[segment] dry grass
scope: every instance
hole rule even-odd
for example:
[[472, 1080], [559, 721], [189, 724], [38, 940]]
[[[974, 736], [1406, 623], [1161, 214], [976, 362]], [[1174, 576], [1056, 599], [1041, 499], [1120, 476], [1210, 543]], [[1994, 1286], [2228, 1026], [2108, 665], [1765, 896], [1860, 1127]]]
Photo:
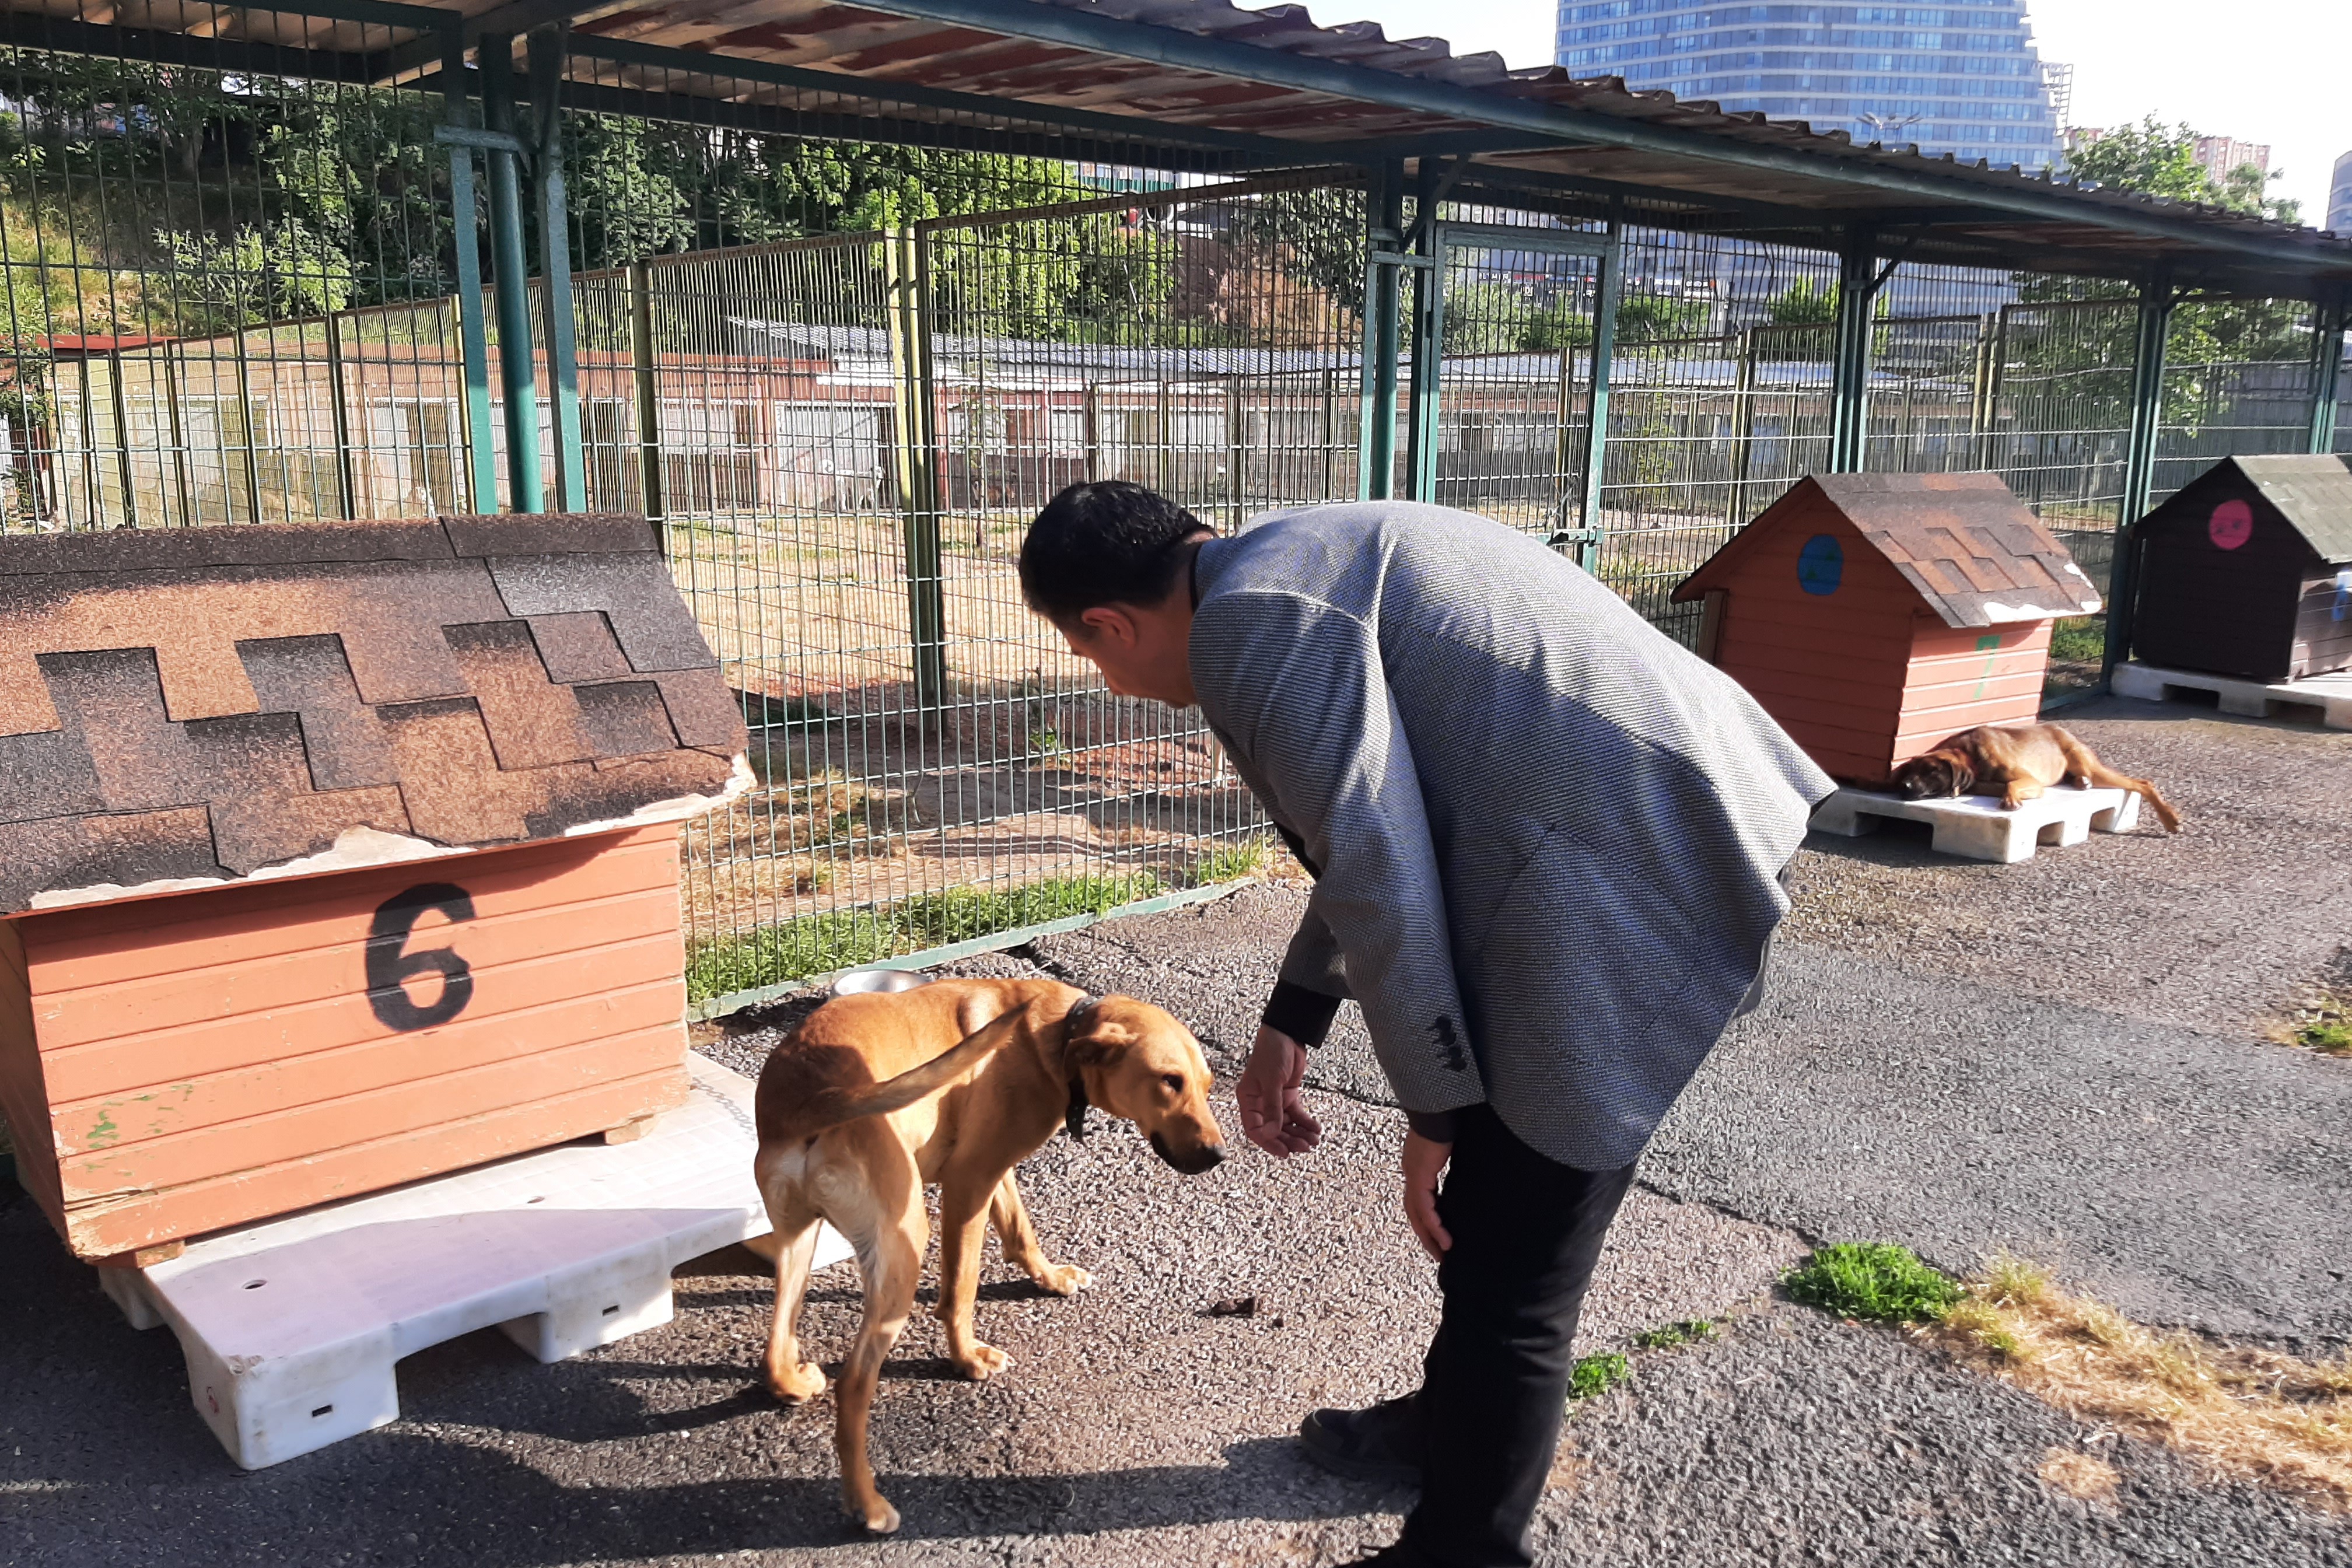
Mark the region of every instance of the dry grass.
[[2053, 1489], [2086, 1502], [2110, 1502], [2118, 1487], [2119, 1476], [2112, 1467], [2091, 1456], [2074, 1451], [2054, 1448], [2049, 1450], [2039, 1472], [2041, 1479]]
[[[2253, 1349], [2211, 1346], [2184, 1332], [2163, 1333], [2131, 1321], [2107, 1306], [2056, 1289], [2047, 1270], [2005, 1254], [1992, 1258], [1940, 1323], [1916, 1331], [2072, 1415], [2170, 1446], [2221, 1474], [2278, 1486], [2333, 1511], [2352, 1510], [2352, 1356], [2320, 1363]], [[2055, 1458], [2042, 1477], [2063, 1490], [2074, 1488], [2052, 1474]], [[2066, 1473], [2079, 1480], [2089, 1472], [2070, 1464]]]

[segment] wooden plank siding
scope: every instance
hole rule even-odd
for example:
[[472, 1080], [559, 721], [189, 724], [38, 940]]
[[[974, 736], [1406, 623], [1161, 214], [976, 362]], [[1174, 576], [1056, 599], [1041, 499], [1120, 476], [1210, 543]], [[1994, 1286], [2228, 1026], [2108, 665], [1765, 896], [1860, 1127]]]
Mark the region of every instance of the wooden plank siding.
[[[1755, 544], [1742, 562], [1722, 613], [1716, 663], [1743, 685], [1819, 765], [1837, 778], [1869, 782], [1884, 777], [1901, 710], [1914, 638], [1910, 626], [1919, 602], [1916, 592], [1837, 509], [1823, 502], [1803, 507]], [[1807, 594], [1799, 580], [1799, 554], [1810, 539], [1823, 532], [1838, 539], [1844, 556], [1843, 576], [1832, 595]]]
[[2294, 650], [2301, 676], [2322, 675], [2352, 667], [2352, 583], [2342, 579], [2335, 569], [2303, 583], [2295, 622]]
[[1990, 628], [1950, 627], [1933, 616], [1916, 616], [1913, 656], [1902, 698], [1902, 714], [1894, 732], [1887, 769], [1930, 750], [1945, 737], [1979, 725], [2030, 722], [2039, 714], [2051, 637], [2051, 622], [2035, 621]]
[[[18, 1090], [7, 1105], [13, 1126], [38, 1114], [51, 1168], [44, 1205], [78, 1254], [96, 1258], [198, 1234], [607, 1130], [679, 1102], [687, 1091], [677, 828], [663, 826], [392, 866], [20, 916], [7, 927], [22, 946], [30, 1039], [0, 1037], [0, 1084], [37, 1083], [36, 1103]], [[420, 894], [406, 933], [383, 911], [411, 889], [456, 888], [471, 902], [467, 919]], [[379, 957], [371, 988], [372, 927]]]

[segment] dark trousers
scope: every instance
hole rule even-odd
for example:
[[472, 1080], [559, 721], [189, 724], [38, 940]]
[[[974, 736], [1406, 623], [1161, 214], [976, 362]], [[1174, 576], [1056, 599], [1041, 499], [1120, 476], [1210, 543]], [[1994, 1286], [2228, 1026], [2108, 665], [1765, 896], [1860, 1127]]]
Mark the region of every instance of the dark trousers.
[[1437, 1204], [1452, 1244], [1438, 1270], [1444, 1303], [1440, 1328], [1425, 1359], [1420, 1404], [1426, 1446], [1422, 1498], [1406, 1522], [1402, 1542], [1409, 1558], [1442, 1568], [1517, 1568], [1534, 1563], [1528, 1538], [1559, 1444], [1572, 1364], [1570, 1348], [1579, 1313], [1608, 1228], [1630, 1184], [1634, 1167], [1594, 1173], [1558, 1164], [1525, 1145], [1484, 1105], [1458, 1111], [1456, 1139]]

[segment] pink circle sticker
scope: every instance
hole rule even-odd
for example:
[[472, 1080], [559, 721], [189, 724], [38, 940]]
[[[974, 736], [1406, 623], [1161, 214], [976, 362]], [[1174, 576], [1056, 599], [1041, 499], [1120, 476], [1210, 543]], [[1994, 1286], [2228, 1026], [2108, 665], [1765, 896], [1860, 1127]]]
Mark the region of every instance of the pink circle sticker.
[[2223, 550], [2234, 550], [2243, 545], [2251, 536], [2253, 519], [2250, 504], [2243, 500], [2232, 499], [2220, 503], [2213, 510], [2209, 521], [2209, 536], [2216, 546]]

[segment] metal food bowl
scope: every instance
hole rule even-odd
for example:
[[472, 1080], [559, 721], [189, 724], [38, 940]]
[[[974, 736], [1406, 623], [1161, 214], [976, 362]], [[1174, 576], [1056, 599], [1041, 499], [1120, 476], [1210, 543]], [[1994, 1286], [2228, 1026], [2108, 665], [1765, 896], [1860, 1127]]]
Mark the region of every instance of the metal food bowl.
[[884, 968], [868, 968], [850, 971], [837, 977], [830, 988], [832, 994], [838, 996], [865, 994], [882, 994], [909, 991], [928, 984], [930, 978], [918, 971]]

